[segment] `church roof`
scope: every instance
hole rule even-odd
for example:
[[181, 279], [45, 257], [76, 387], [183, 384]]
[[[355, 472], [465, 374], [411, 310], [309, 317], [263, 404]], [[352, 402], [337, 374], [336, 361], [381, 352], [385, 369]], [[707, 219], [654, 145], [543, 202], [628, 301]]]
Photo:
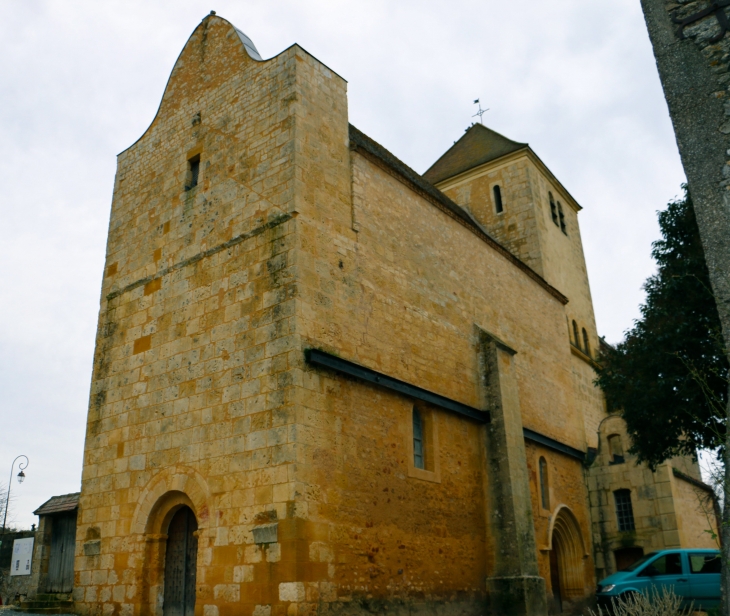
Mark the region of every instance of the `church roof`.
[[466, 211], [420, 175], [396, 157], [392, 153], [350, 124], [349, 129], [349, 139], [351, 149], [358, 151], [408, 185], [417, 193], [438, 207], [458, 221], [544, 288], [559, 301], [564, 304], [568, 303], [568, 298], [550, 284], [531, 268], [515, 256], [488, 234], [486, 230]]
[[425, 179], [434, 184], [506, 155], [530, 147], [525, 143], [515, 142], [492, 130], [480, 124], [473, 124], [464, 135], [422, 175]]
[[407, 165], [401, 161], [385, 148], [350, 124], [349, 129], [349, 135], [351, 146], [365, 151], [383, 162], [405, 179], [412, 185], [433, 199], [437, 201], [457, 218], [471, 225], [479, 226], [477, 222], [463, 209]]

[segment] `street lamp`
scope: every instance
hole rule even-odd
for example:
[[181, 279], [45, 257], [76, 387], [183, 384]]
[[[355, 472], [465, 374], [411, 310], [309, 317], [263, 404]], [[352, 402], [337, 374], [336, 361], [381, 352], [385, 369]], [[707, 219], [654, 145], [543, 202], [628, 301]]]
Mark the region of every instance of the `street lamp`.
[[4, 537], [6, 530], [6, 522], [10, 498], [12, 478], [15, 462], [21, 458], [25, 458], [25, 463], [21, 462], [18, 464], [19, 470], [17, 477], [18, 483], [22, 483], [25, 478], [24, 469], [28, 467], [29, 461], [26, 455], [18, 455], [12, 462], [6, 498], [6, 502], [2, 530], [2, 535], [0, 535], [0, 546], [2, 543], [2, 537]]

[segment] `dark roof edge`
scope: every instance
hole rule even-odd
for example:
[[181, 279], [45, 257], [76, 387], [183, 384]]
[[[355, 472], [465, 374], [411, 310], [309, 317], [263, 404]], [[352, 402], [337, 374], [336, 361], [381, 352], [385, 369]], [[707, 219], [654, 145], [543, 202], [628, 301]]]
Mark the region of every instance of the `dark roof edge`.
[[384, 170], [403, 182], [420, 195], [478, 236], [484, 242], [520, 269], [564, 305], [568, 303], [568, 298], [550, 284], [536, 272], [496, 241], [463, 209], [413, 170], [398, 159], [382, 146], [350, 124], [350, 149], [358, 151]]
[[695, 478], [690, 476], [674, 467], [672, 467], [673, 475], [698, 488], [710, 493], [714, 496], [715, 492], [711, 486]]
[[[54, 496], [44, 503], [33, 512], [34, 515], [43, 515], [45, 507], [49, 509], [49, 513], [71, 511], [78, 508], [80, 496], [80, 492]], [[57, 509], [51, 505], [55, 505], [54, 501], [58, 501], [60, 508]]]

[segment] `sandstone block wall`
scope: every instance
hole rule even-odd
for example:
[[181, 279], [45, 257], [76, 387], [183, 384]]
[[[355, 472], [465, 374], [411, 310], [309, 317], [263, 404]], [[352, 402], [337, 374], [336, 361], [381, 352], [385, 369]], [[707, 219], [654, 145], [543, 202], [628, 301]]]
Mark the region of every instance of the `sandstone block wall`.
[[[478, 329], [488, 331], [517, 350], [512, 364], [524, 425], [581, 450], [586, 443], [582, 411], [575, 398], [571, 351], [565, 337], [565, 305], [503, 255], [385, 169], [348, 146], [346, 82], [296, 45], [265, 63], [249, 58], [231, 24], [211, 15], [196, 29], [175, 65], [156, 119], [140, 140], [120, 155], [112, 207], [88, 420], [76, 555], [76, 606], [82, 613], [161, 614], [167, 525], [177, 507], [190, 506], [198, 522], [196, 612], [205, 616], [366, 612], [386, 607], [483, 614], [486, 578], [496, 569], [488, 513], [484, 427], [434, 408], [422, 407], [430, 437], [426, 469], [413, 468], [412, 401], [305, 364], [305, 349], [319, 348], [475, 407], [484, 408], [485, 396], [478, 355]], [[587, 519], [587, 501], [579, 502], [574, 485], [581, 472], [578, 460], [552, 455], [555, 501], [567, 507], [579, 526]], [[200, 176], [194, 188], [188, 160], [199, 156]], [[589, 561], [583, 573], [588, 593], [592, 574]]]
[[[452, 179], [445, 180], [438, 185], [445, 193], [462, 205], [481, 223], [488, 232], [545, 279], [570, 299], [565, 308], [565, 337], [573, 346], [575, 356], [572, 363], [575, 401], [583, 414], [587, 447], [596, 447], [598, 425], [605, 415], [605, 406], [601, 392], [592, 384], [596, 374], [590, 360], [597, 360], [599, 344], [578, 219], [579, 206], [530, 151], [521, 150], [481, 166]], [[566, 233], [553, 223], [550, 205], [550, 193], [556, 206], [560, 203], [565, 217]], [[501, 186], [503, 198], [503, 212], [497, 214], [493, 194], [494, 185]], [[585, 327], [589, 340], [589, 349], [585, 348], [582, 332]], [[579, 339], [575, 339], [572, 321], [578, 323]]]
[[[526, 425], [580, 448], [585, 444], [582, 417], [574, 402], [569, 344], [565, 338], [563, 305], [470, 232], [365, 156], [352, 152], [353, 215], [339, 217], [322, 207], [300, 214], [298, 221], [302, 241], [300, 303], [303, 316], [298, 322], [304, 343], [482, 409], [475, 325], [493, 332], [519, 351], [516, 357], [521, 411]], [[310, 484], [321, 486], [307, 492], [308, 512], [333, 528], [328, 553], [354, 564], [336, 569], [340, 587], [355, 589], [354, 597], [374, 596], [391, 602], [419, 591], [434, 601], [468, 597], [477, 602], [484, 596], [480, 581], [494, 569], [492, 539], [480, 507], [484, 465], [479, 453], [482, 443], [478, 426], [437, 409], [433, 412], [438, 429], [440, 477], [413, 477], [408, 448], [412, 402], [385, 394], [367, 385], [311, 370], [303, 375], [313, 418], [330, 414], [328, 433], [312, 432], [311, 458], [328, 462], [314, 473]], [[571, 492], [582, 475], [580, 462], [557, 455], [553, 463], [572, 477]], [[556, 502], [569, 503], [587, 520], [587, 503], [562, 492], [570, 482], [556, 484]], [[592, 566], [586, 564], [585, 579], [592, 585]], [[369, 479], [370, 498], [362, 486]]]
[[[264, 64], [249, 58], [229, 23], [211, 16], [196, 30], [176, 63], [157, 116], [143, 138], [120, 155], [111, 216], [87, 432], [77, 545], [75, 600], [83, 613], [159, 613], [162, 596], [159, 544], [164, 544], [164, 516], [175, 506], [190, 505], [198, 519], [197, 605], [205, 615], [253, 613], [257, 605], [279, 601], [279, 581], [294, 582], [298, 553], [292, 467], [296, 459], [291, 363], [296, 344], [293, 277], [294, 197], [296, 178], [293, 116], [297, 98], [296, 67], [304, 52], [294, 47]], [[279, 543], [264, 546], [254, 543], [253, 527], [280, 520]], [[189, 191], [189, 158], [200, 155], [200, 183]]]

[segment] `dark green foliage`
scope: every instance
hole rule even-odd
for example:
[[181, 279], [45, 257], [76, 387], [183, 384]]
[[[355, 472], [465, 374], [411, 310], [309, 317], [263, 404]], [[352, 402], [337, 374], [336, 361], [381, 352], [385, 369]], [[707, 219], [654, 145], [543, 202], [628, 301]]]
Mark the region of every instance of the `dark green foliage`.
[[652, 254], [659, 271], [645, 282], [646, 302], [641, 308], [642, 316], [626, 334], [625, 340], [614, 349], [605, 349], [602, 359], [603, 367], [596, 382], [604, 391], [610, 408], [621, 410], [634, 444], [630, 451], [652, 467], [677, 454], [695, 455], [698, 448], [716, 449], [720, 446], [725, 430], [722, 415], [726, 404], [728, 364], [723, 348], [719, 318], [711, 288], [691, 199], [685, 188], [685, 198], [669, 203], [666, 210], [659, 213], [659, 222], [663, 239], [654, 242]]

